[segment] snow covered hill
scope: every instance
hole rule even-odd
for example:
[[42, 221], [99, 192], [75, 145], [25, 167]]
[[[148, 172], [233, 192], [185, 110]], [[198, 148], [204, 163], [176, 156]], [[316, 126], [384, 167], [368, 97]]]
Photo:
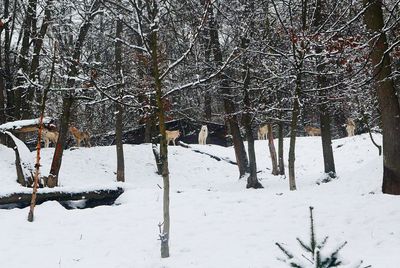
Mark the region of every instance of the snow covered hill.
[[[150, 145], [125, 145], [126, 191], [117, 201], [118, 205], [79, 210], [66, 210], [56, 202], [48, 202], [36, 207], [35, 222], [27, 222], [28, 209], [0, 210], [0, 267], [17, 268], [28, 266], [36, 268], [73, 267], [97, 268], [124, 267], [269, 267], [273, 268], [288, 267], [276, 258], [284, 256], [274, 243], [279, 241], [294, 252], [300, 250], [295, 237], [309, 238], [309, 220], [308, 207], [313, 205], [315, 213], [316, 233], [320, 240], [329, 235], [328, 247], [334, 248], [344, 241], [348, 242], [341, 252], [348, 268], [362, 259], [373, 267], [395, 268], [400, 261], [398, 250], [400, 246], [400, 197], [383, 195], [380, 190], [381, 185], [382, 161], [367, 135], [336, 140], [333, 144], [338, 179], [321, 185], [315, 183], [323, 177], [323, 166], [320, 137], [298, 137], [296, 164], [297, 191], [290, 193], [287, 179], [270, 174], [270, 162], [267, 141], [256, 141], [258, 174], [265, 189], [253, 190], [245, 189], [245, 179], [239, 180], [237, 167], [225, 161], [218, 161], [206, 155], [181, 147], [169, 146], [171, 189], [171, 258], [160, 259], [158, 235], [158, 224], [162, 219], [162, 179], [155, 172], [156, 168]], [[67, 189], [88, 189], [100, 186], [115, 185], [116, 156], [115, 147], [93, 147], [66, 151], [60, 174], [60, 185]], [[0, 145], [0, 194], [22, 190], [17, 183], [13, 161], [13, 150]], [[233, 148], [194, 145], [193, 148], [221, 157], [234, 160]], [[43, 173], [48, 174], [53, 148], [43, 151]]]

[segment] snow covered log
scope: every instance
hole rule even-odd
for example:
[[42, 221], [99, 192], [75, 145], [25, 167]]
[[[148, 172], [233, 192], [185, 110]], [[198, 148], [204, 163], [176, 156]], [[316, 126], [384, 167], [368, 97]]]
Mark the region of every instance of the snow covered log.
[[32, 184], [33, 180], [32, 174], [33, 168], [33, 164], [29, 149], [26, 146], [22, 141], [17, 138], [11, 133], [7, 131], [0, 131], [0, 140], [6, 141], [5, 145], [13, 149], [15, 153], [15, 163], [18, 183], [24, 186], [28, 186]]
[[[29, 119], [27, 120], [21, 120], [9, 122], [0, 125], [0, 132], [9, 131], [15, 132], [16, 133], [20, 133], [33, 132], [38, 130], [39, 128], [39, 119]], [[53, 130], [55, 127], [54, 123], [54, 119], [49, 117], [45, 117], [43, 120], [43, 124], [44, 128], [51, 130]]]
[[178, 141], [177, 143], [178, 145], [191, 150], [196, 153], [207, 155], [213, 159], [217, 160], [218, 161], [224, 161], [230, 164], [237, 165], [237, 163], [236, 162], [231, 160], [227, 158], [215, 156], [215, 155], [205, 152], [201, 151], [197, 149], [193, 149], [192, 147], [185, 143], [181, 141]]
[[[37, 195], [36, 203], [40, 204], [47, 201], [75, 201], [82, 200], [86, 201], [85, 208], [93, 207], [101, 205], [109, 205], [113, 204], [116, 199], [124, 192], [123, 188], [119, 187], [115, 189], [101, 189], [92, 191], [72, 192], [57, 191], [47, 192], [38, 192]], [[32, 194], [23, 192], [25, 193], [14, 193], [7, 196], [0, 196], [0, 208], [22, 208], [27, 207], [30, 205]]]

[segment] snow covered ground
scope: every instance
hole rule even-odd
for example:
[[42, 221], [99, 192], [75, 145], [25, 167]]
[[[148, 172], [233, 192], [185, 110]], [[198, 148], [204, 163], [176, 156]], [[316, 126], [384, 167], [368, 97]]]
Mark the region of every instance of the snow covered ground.
[[[373, 267], [396, 268], [400, 262], [400, 197], [383, 195], [380, 190], [381, 185], [382, 161], [367, 135], [335, 140], [333, 144], [338, 179], [326, 184], [317, 185], [316, 181], [324, 177], [320, 137], [298, 137], [296, 164], [297, 191], [289, 192], [288, 179], [270, 174], [270, 162], [267, 141], [256, 141], [257, 161], [261, 182], [265, 188], [257, 190], [245, 189], [246, 180], [238, 180], [237, 167], [224, 161], [219, 161], [182, 147], [169, 146], [171, 190], [171, 237], [170, 244], [171, 258], [160, 259], [158, 235], [158, 224], [162, 219], [162, 181], [155, 173], [156, 168], [150, 145], [124, 145], [126, 172], [125, 192], [117, 201], [118, 205], [79, 210], [66, 210], [56, 202], [48, 202], [36, 207], [34, 223], [27, 222], [28, 209], [0, 210], [0, 267], [17, 268], [29, 266], [34, 268], [115, 267], [219, 267], [269, 267], [273, 268], [288, 267], [276, 258], [284, 256], [274, 243], [280, 242], [293, 252], [300, 250], [295, 237], [307, 240], [309, 236], [309, 205], [314, 207], [317, 238], [322, 239], [329, 234], [328, 248], [334, 248], [342, 242], [348, 242], [341, 252], [348, 268], [361, 259]], [[103, 185], [114, 186], [116, 164], [115, 147], [96, 147], [65, 151], [59, 182], [64, 188], [79, 189], [95, 188]], [[0, 145], [0, 194], [22, 190], [17, 184], [12, 150]], [[193, 148], [234, 160], [233, 148], [193, 145]], [[43, 174], [48, 172], [53, 150], [49, 148], [43, 151]], [[289, 143], [285, 139], [286, 151]]]

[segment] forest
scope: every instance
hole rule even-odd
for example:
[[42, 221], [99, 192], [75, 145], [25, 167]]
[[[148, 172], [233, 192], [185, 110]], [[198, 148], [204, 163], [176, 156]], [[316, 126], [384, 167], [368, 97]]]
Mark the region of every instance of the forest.
[[[63, 247], [69, 259], [63, 262], [49, 249], [54, 258], [44, 267], [79, 267], [80, 259], [88, 267], [255, 267], [396, 267], [392, 250], [400, 245], [400, 237], [393, 223], [400, 218], [398, 210], [400, 190], [400, 0], [58, 0], [2, 0], [0, 7], [0, 178], [0, 218], [8, 218], [3, 228], [17, 224], [29, 236], [22, 214], [32, 223], [42, 207], [48, 206], [46, 216], [38, 217], [42, 229], [54, 224], [48, 215], [66, 215], [70, 211], [94, 211], [84, 215], [92, 225], [103, 217], [93, 212], [103, 206], [124, 225], [132, 222], [126, 214], [143, 212], [144, 224], [155, 227], [156, 231], [142, 230], [158, 236], [159, 253], [155, 255], [154, 244], [135, 247], [136, 259], [130, 260], [125, 249], [101, 264], [96, 264], [107, 245], [99, 245], [94, 258], [88, 260], [89, 252], [77, 258], [70, 243]], [[216, 213], [222, 210], [231, 221], [225, 234], [246, 241], [252, 240], [251, 228], [264, 228], [259, 225], [257, 198], [276, 207], [262, 213], [267, 226], [269, 221], [267, 215], [283, 216], [287, 223], [273, 222], [291, 230], [283, 238], [273, 234], [266, 251], [274, 250], [271, 262], [263, 257], [258, 261], [235, 262], [235, 253], [241, 261], [251, 257], [247, 251], [261, 252], [257, 246], [224, 248], [217, 243], [215, 254], [205, 237], [218, 237], [224, 216], [209, 221], [209, 230], [200, 225], [191, 245], [179, 246], [197, 227], [194, 203], [205, 216], [206, 207]], [[323, 251], [327, 238], [321, 242], [314, 237], [314, 229], [322, 229], [332, 221], [337, 225], [359, 220], [367, 223], [365, 233], [377, 229], [368, 217], [369, 213], [383, 220], [376, 226], [389, 232], [373, 241], [366, 251], [351, 248], [350, 237], [355, 236], [356, 244], [364, 243], [366, 238], [353, 227], [346, 229], [346, 236], [334, 240], [339, 246]], [[290, 222], [297, 218], [302, 226], [311, 224], [311, 245], [296, 239], [305, 253], [295, 257], [290, 242], [299, 233]], [[122, 229], [107, 241], [117, 252], [123, 243]], [[85, 199], [82, 209], [61, 211], [59, 202], [70, 209]], [[338, 253], [343, 250], [350, 262], [342, 266]], [[9, 244], [0, 248], [4, 252], [18, 252], [18, 248]], [[20, 267], [21, 263], [10, 258], [6, 267]], [[379, 241], [386, 241], [374, 256], [369, 258]], [[221, 241], [231, 244], [241, 243], [224, 236]], [[389, 208], [386, 215], [378, 215], [383, 206]], [[142, 244], [151, 239], [142, 234], [139, 239]], [[250, 219], [241, 225], [241, 212]], [[243, 211], [236, 207], [242, 201], [247, 204]], [[290, 210], [288, 218], [276, 210]], [[342, 234], [332, 227], [328, 232], [338, 235]], [[186, 231], [181, 235], [174, 222]], [[96, 246], [94, 241], [88, 241], [86, 247]], [[220, 204], [213, 199], [221, 199], [229, 203]], [[329, 202], [338, 202], [342, 207], [335, 207]], [[11, 244], [15, 237], [9, 236], [6, 241]], [[186, 255], [196, 255], [192, 263]], [[61, 237], [56, 246], [69, 238]], [[192, 192], [186, 201], [179, 199]], [[275, 261], [278, 254], [286, 258]], [[253, 243], [266, 243], [258, 238]], [[136, 212], [129, 210], [141, 205]], [[204, 193], [211, 192], [208, 200]]]

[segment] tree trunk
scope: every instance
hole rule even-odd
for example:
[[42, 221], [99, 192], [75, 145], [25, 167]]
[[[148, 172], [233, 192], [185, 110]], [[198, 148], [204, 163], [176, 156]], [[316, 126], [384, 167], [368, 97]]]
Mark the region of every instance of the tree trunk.
[[[207, 75], [209, 71], [208, 67], [210, 63], [211, 51], [210, 30], [213, 26], [214, 20], [213, 22], [213, 19], [208, 21], [209, 27], [210, 28], [203, 29], [201, 33], [200, 40], [202, 47], [203, 50], [204, 48], [204, 60], [205, 64], [204, 73]], [[210, 90], [206, 90], [204, 94], [204, 109], [205, 119], [209, 121], [211, 121], [212, 117], [212, 99]], [[207, 11], [210, 15], [211, 13], [209, 12], [214, 12], [210, 4]], [[201, 5], [205, 6], [205, 0], [200, 0]]]
[[37, 36], [35, 37], [33, 45], [33, 54], [30, 69], [30, 79], [34, 81], [39, 79], [38, 78], [39, 74], [38, 71], [40, 55], [42, 48], [43, 44], [43, 40], [47, 32], [48, 27], [51, 21], [51, 9], [53, 4], [53, 0], [47, 0], [46, 3], [45, 11], [44, 12], [45, 16]]
[[[247, 183], [246, 188], [253, 188], [258, 189], [263, 187], [257, 178], [257, 172], [256, 157], [255, 152], [254, 139], [252, 127], [252, 120], [251, 105], [249, 93], [250, 77], [250, 70], [249, 66], [245, 63], [246, 70], [243, 74], [243, 81], [244, 79], [243, 88], [244, 97], [243, 101], [244, 105], [243, 120], [244, 126], [246, 130], [246, 134], [248, 145], [249, 163], [250, 173], [247, 179]], [[242, 40], [242, 44], [247, 41]]]
[[[324, 163], [324, 172], [332, 178], [336, 177], [335, 165], [334, 160], [332, 145], [331, 130], [331, 119], [328, 108], [325, 102], [327, 102], [326, 94], [327, 94], [326, 90], [320, 90], [320, 101], [322, 102], [319, 106], [320, 114], [320, 118], [321, 136], [323, 153]], [[319, 87], [324, 88], [328, 86], [326, 75], [321, 74], [324, 70], [325, 64], [323, 64], [324, 58], [317, 56], [317, 63], [318, 81]], [[320, 27], [323, 22], [322, 17], [322, 9], [325, 4], [324, 0], [316, 0], [316, 6], [313, 24], [315, 28]], [[317, 46], [316, 51], [319, 55], [322, 51], [321, 47]]]
[[[3, 74], [0, 73], [0, 124], [2, 124], [6, 122], [6, 114], [5, 109], [6, 105], [5, 98], [5, 82]], [[0, 68], [2, 69], [1, 63], [2, 63], [1, 47], [0, 50]], [[0, 35], [1, 37], [1, 33], [0, 31]], [[1, 38], [0, 41], [1, 43]]]
[[[6, 105], [6, 116], [13, 116], [15, 107], [14, 100], [14, 93], [12, 90], [13, 86], [13, 82], [11, 72], [11, 61], [10, 57], [11, 35], [10, 31], [9, 22], [4, 25], [5, 36], [4, 41], [4, 60], [5, 82], [5, 86], [7, 102]], [[8, 18], [10, 16], [9, 7], [9, 0], [4, 0], [4, 18]], [[16, 4], [16, 1], [13, 3]]]
[[267, 135], [269, 148], [271, 158], [272, 166], [272, 174], [275, 175], [279, 175], [278, 167], [276, 150], [275, 150], [273, 133], [272, 126], [271, 124], [268, 124], [267, 129], [268, 127], [268, 131]]
[[[124, 154], [123, 149], [122, 135], [123, 133], [123, 107], [121, 103], [117, 102], [116, 105], [116, 123], [115, 127], [116, 139], [117, 166], [117, 181], [125, 182]], [[121, 39], [123, 28], [122, 19], [118, 18], [116, 26], [115, 56], [115, 71], [118, 78], [119, 83], [123, 83], [122, 68], [122, 44]], [[119, 85], [118, 88], [120, 97], [118, 101], [122, 101], [123, 93], [123, 85]]]
[[[22, 71], [23, 74], [28, 75], [29, 65], [28, 57], [29, 51], [31, 45], [31, 41], [33, 22], [36, 16], [36, 12], [37, 0], [29, 0], [27, 8], [23, 25], [23, 35], [21, 47], [18, 60], [19, 61], [18, 66], [19, 71]], [[27, 118], [29, 113], [29, 104], [27, 103], [25, 98], [22, 98], [23, 92], [25, 96], [28, 88], [23, 89], [22, 85], [27, 81], [20, 73], [17, 77], [16, 87], [14, 88], [15, 94], [15, 113], [14, 115], [16, 119]]]
[[246, 131], [248, 146], [249, 159], [250, 169], [250, 173], [247, 182], [246, 188], [255, 188], [253, 189], [263, 188], [262, 184], [258, 181], [257, 176], [257, 169], [255, 151], [254, 141], [254, 137], [252, 132], [251, 125], [250, 126], [246, 124]]
[[329, 114], [324, 104], [322, 104], [320, 108], [320, 117], [321, 135], [324, 163], [324, 172], [332, 178], [335, 178], [336, 176], [335, 166], [333, 152], [332, 147], [331, 128], [330, 130], [331, 119]]
[[[162, 99], [162, 86], [160, 78], [159, 68], [158, 66], [159, 62], [158, 49], [158, 37], [156, 29], [159, 25], [154, 25], [155, 29], [152, 29], [151, 36], [150, 44], [152, 61], [152, 74], [155, 82], [156, 100], [157, 104], [159, 125], [160, 137], [160, 161], [162, 166], [163, 188], [163, 218], [162, 231], [160, 235], [161, 245], [161, 257], [165, 258], [169, 257], [169, 249], [170, 227], [170, 215], [169, 211], [170, 201], [169, 170], [168, 165], [168, 147], [166, 137], [165, 115], [163, 102]], [[158, 13], [157, 7], [154, 7], [154, 14]]]
[[[5, 98], [5, 85], [4, 74], [2, 71], [0, 74], [0, 124], [2, 124], [6, 122], [6, 118], [5, 107], [6, 103]], [[1, 37], [2, 35], [4, 25], [3, 27], [3, 24], [0, 28], [0, 69], [3, 70], [4, 70], [3, 65], [3, 53], [2, 49], [3, 49]], [[0, 139], [0, 143], [4, 143], [5, 142]]]
[[60, 167], [61, 167], [63, 151], [66, 143], [68, 131], [71, 109], [74, 99], [72, 93], [69, 93], [69, 95], [63, 97], [63, 104], [62, 115], [60, 124], [59, 135], [55, 149], [51, 166], [50, 172], [46, 183], [48, 187], [52, 188], [58, 185], [58, 178]]
[[[237, 117], [235, 113], [235, 108], [234, 103], [231, 98], [231, 91], [229, 87], [228, 78], [223, 75], [219, 77], [222, 79], [220, 86], [223, 97], [224, 108], [228, 123], [232, 134], [236, 160], [237, 161], [240, 175], [240, 177], [244, 176], [249, 169], [247, 155], [245, 149], [238, 122]], [[210, 39], [215, 64], [219, 67], [222, 66], [223, 58], [220, 44], [219, 39], [219, 35], [216, 23], [214, 19], [213, 9], [213, 5], [209, 5], [208, 12], [209, 17]]]
[[388, 44], [385, 32], [383, 31], [384, 23], [382, 8], [382, 1], [370, 0], [364, 0], [364, 5], [368, 7], [364, 15], [365, 22], [368, 29], [375, 35], [381, 33], [374, 38], [370, 39], [371, 52], [370, 57], [373, 68], [374, 86], [376, 90], [379, 106], [381, 113], [381, 117], [383, 132], [383, 177], [382, 192], [389, 194], [400, 195], [400, 117], [400, 105], [391, 76], [392, 72], [391, 67], [391, 61], [389, 53], [385, 53], [388, 48]]
[[289, 155], [288, 161], [289, 177], [289, 182], [290, 190], [296, 190], [295, 171], [295, 150], [296, 138], [298, 123], [300, 112], [300, 106], [299, 102], [301, 82], [301, 75], [297, 73], [296, 82], [295, 95], [293, 99], [293, 106], [291, 122], [291, 132], [290, 136]]
[[278, 157], [279, 171], [279, 175], [285, 175], [284, 160], [284, 151], [283, 153], [284, 147], [284, 142], [283, 127], [283, 123], [281, 120], [278, 125]]

